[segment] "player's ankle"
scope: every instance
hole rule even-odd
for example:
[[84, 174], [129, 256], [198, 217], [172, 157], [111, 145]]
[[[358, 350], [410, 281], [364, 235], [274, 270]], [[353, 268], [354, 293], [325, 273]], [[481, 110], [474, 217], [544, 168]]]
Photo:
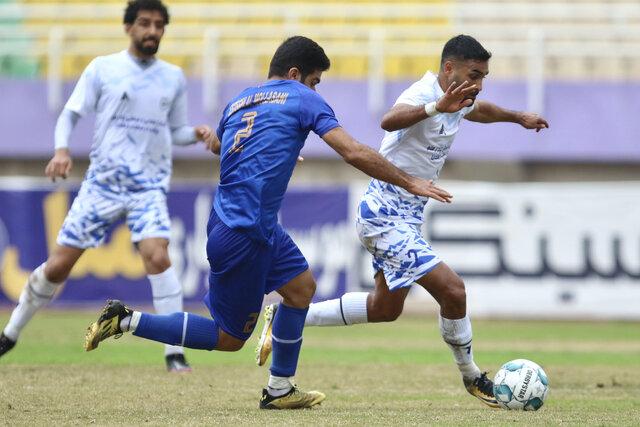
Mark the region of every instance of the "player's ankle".
[[481, 372], [478, 366], [472, 361], [472, 362], [465, 364], [457, 364], [458, 368], [464, 380], [472, 380], [480, 376]]
[[288, 393], [292, 389], [294, 384], [293, 377], [282, 377], [270, 375], [267, 388], [267, 391], [271, 396], [276, 397], [282, 396]]
[[125, 317], [121, 320], [119, 325], [122, 332], [133, 332], [135, 331], [140, 320], [141, 314], [140, 312], [135, 311], [129, 316]]

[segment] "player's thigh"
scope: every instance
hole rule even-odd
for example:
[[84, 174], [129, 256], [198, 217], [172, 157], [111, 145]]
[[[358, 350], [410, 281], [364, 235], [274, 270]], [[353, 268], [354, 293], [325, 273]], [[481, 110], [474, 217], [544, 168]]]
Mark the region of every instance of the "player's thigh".
[[375, 290], [370, 295], [367, 306], [367, 314], [369, 322], [374, 322], [393, 321], [399, 317], [403, 310], [405, 300], [411, 288], [407, 286], [390, 290], [388, 286], [383, 272], [379, 271], [374, 275], [375, 285]]
[[265, 291], [265, 285], [269, 267], [269, 246], [255, 242], [242, 232], [230, 229], [220, 221], [212, 227], [207, 246], [207, 254], [210, 266], [209, 289], [205, 301], [213, 317], [223, 331], [233, 337], [245, 341], [250, 337], [256, 324], [260, 312]]
[[373, 292], [374, 298], [384, 302], [385, 305], [394, 307], [398, 306], [402, 307], [407, 296], [410, 290], [410, 287], [406, 287], [398, 288], [394, 290], [390, 290], [388, 286], [383, 271], [379, 271], [374, 275], [375, 291]]
[[121, 202], [121, 195], [102, 189], [95, 184], [84, 182], [65, 219], [57, 239], [58, 245], [82, 249], [97, 247], [103, 243], [109, 227], [123, 215], [125, 207]]
[[265, 293], [269, 293], [274, 290], [279, 292], [285, 299], [285, 304], [295, 307], [306, 308], [309, 304], [315, 292], [316, 287], [316, 283], [309, 269], [308, 263], [298, 247], [285, 230], [278, 224], [274, 232], [271, 262], [267, 276]]
[[139, 242], [145, 239], [158, 238], [169, 240], [170, 236], [170, 219], [168, 211], [166, 195], [162, 189], [150, 189], [148, 190], [130, 193], [127, 200], [127, 224], [131, 232], [133, 242]]
[[417, 283], [429, 292], [437, 302], [441, 304], [448, 300], [464, 301], [466, 297], [464, 283], [458, 274], [454, 271], [444, 262], [440, 262], [437, 267], [432, 270], [424, 276], [417, 280]]

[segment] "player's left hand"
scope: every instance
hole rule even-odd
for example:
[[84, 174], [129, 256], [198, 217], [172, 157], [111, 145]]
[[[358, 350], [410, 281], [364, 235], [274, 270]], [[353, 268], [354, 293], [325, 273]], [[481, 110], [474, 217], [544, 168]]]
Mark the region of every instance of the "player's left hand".
[[196, 139], [200, 141], [206, 142], [213, 134], [213, 131], [211, 127], [207, 125], [200, 125], [195, 127], [195, 131]]
[[205, 125], [200, 125], [195, 128], [195, 131], [197, 139], [204, 142], [205, 148], [215, 154], [220, 154], [220, 145], [217, 136], [209, 126]]
[[546, 120], [537, 114], [525, 112], [520, 114], [519, 123], [520, 125], [527, 129], [534, 129], [538, 132], [545, 128], [550, 128]]

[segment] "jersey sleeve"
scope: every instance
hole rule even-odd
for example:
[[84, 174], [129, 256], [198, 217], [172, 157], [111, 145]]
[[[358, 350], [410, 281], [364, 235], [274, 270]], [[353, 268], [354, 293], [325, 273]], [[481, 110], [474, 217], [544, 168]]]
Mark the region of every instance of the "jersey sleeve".
[[407, 104], [413, 106], [425, 105], [426, 104], [433, 101], [437, 101], [437, 96], [421, 80], [411, 85], [410, 87], [403, 91], [396, 101], [394, 105], [403, 104]]
[[216, 134], [218, 138], [219, 141], [222, 142], [222, 140], [224, 132], [224, 127], [226, 122], [229, 105], [227, 105], [224, 109], [220, 118], [220, 120], [217, 128], [216, 129]]
[[186, 80], [183, 73], [180, 71], [177, 91], [169, 112], [168, 119], [170, 129], [177, 129], [188, 125], [187, 120], [187, 99]]
[[83, 72], [65, 106], [65, 108], [78, 114], [84, 116], [89, 113], [95, 112], [100, 95], [100, 84], [97, 67], [97, 59], [94, 59], [86, 68]]
[[301, 92], [300, 118], [302, 129], [314, 131], [320, 138], [333, 129], [340, 126], [333, 110], [323, 98], [313, 90], [306, 90]]

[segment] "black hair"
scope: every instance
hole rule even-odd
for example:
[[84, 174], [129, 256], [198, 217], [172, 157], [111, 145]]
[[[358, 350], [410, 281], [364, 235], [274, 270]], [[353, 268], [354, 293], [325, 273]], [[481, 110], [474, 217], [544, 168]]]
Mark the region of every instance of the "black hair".
[[330, 65], [330, 61], [322, 47], [318, 45], [315, 41], [303, 36], [294, 36], [285, 40], [277, 49], [270, 63], [268, 78], [275, 76], [285, 76], [291, 68], [298, 68], [303, 78], [316, 71], [325, 71], [329, 69]]
[[163, 16], [165, 25], [169, 24], [169, 14], [166, 6], [159, 0], [130, 0], [128, 3], [124, 14], [123, 23], [126, 24], [132, 25], [136, 19], [139, 11], [141, 10], [152, 11], [159, 11], [162, 16]]
[[492, 55], [474, 38], [470, 36], [461, 34], [450, 39], [445, 45], [442, 52], [441, 61], [441, 66], [448, 60], [467, 60], [488, 61]]

